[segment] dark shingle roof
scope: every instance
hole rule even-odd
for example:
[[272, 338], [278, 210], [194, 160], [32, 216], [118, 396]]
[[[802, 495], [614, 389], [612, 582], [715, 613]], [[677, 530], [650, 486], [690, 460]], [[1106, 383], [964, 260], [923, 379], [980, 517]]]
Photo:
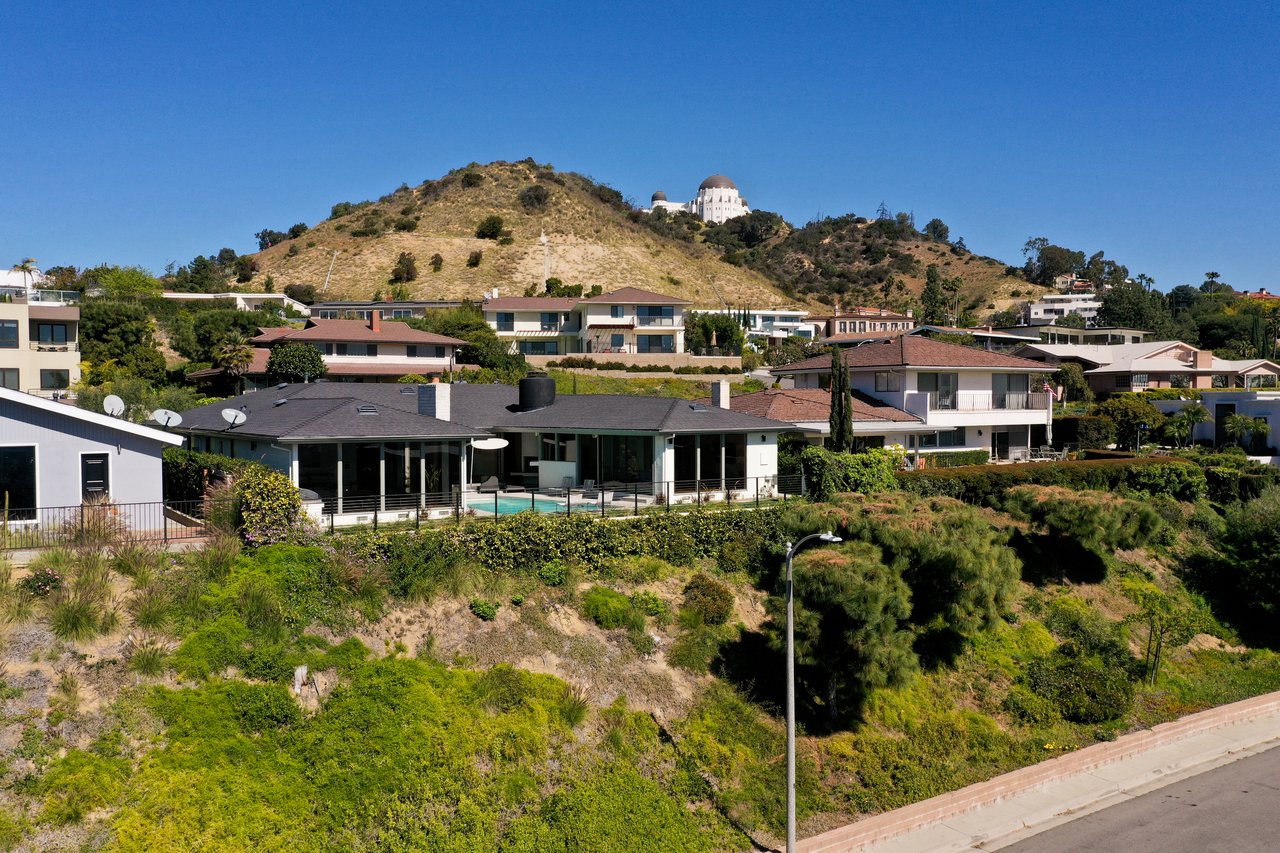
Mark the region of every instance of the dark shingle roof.
[[[824, 389], [768, 389], [761, 391], [732, 397], [730, 402], [732, 409], [761, 417], [793, 423], [827, 421], [831, 412], [831, 392]], [[920, 418], [856, 390], [851, 392], [851, 410], [854, 422], [920, 422]], [[709, 397], [704, 403], [710, 404]]]

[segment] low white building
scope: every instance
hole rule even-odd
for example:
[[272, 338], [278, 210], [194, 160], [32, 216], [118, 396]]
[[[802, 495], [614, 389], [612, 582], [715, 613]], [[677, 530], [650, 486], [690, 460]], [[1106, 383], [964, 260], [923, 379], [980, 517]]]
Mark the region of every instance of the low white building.
[[811, 319], [808, 311], [800, 309], [762, 308], [746, 308], [742, 309], [717, 309], [699, 310], [695, 313], [720, 314], [728, 315], [745, 322], [744, 333], [747, 339], [773, 345], [792, 336], [813, 340], [821, 337], [825, 330], [826, 319]]
[[722, 175], [712, 175], [703, 181], [694, 200], [686, 203], [670, 202], [663, 191], [659, 190], [654, 193], [651, 199], [651, 207], [643, 212], [660, 209], [670, 212], [684, 212], [692, 214], [702, 220], [716, 224], [751, 213], [746, 200], [741, 196], [735, 183], [730, 179]]
[[237, 310], [245, 311], [264, 310], [275, 310], [279, 312], [292, 312], [294, 316], [309, 317], [312, 310], [305, 304], [282, 293], [240, 292], [205, 293], [166, 291], [161, 294], [163, 298], [177, 301], [196, 302], [218, 300], [224, 300], [232, 303]]
[[1094, 324], [1102, 304], [1098, 297], [1091, 293], [1069, 293], [1047, 294], [1039, 300], [1028, 305], [1027, 314], [1028, 323], [1033, 326], [1051, 324], [1072, 314], [1078, 314], [1088, 326]]

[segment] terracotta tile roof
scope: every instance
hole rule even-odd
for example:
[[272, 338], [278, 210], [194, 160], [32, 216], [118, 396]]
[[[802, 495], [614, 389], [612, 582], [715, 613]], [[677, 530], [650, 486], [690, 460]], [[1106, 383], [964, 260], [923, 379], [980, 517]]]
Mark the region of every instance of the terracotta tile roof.
[[[831, 397], [829, 390], [815, 389], [770, 389], [731, 397], [731, 409], [760, 417], [794, 423], [824, 422], [830, 419]], [[859, 422], [920, 422], [919, 418], [867, 395], [855, 391], [852, 395], [852, 408], [853, 420]], [[711, 398], [706, 398], [703, 403], [711, 406]]]
[[259, 328], [258, 335], [251, 339], [253, 343], [266, 343], [275, 340], [298, 330], [290, 326], [277, 327]]
[[302, 330], [286, 329], [263, 329], [258, 337], [253, 339], [255, 343], [269, 343], [282, 340], [309, 342], [352, 342], [462, 345], [466, 342], [454, 338], [418, 330], [400, 321], [382, 320], [380, 331], [376, 332], [370, 329], [367, 321], [351, 319], [311, 319]]
[[580, 302], [600, 304], [626, 304], [677, 305], [692, 304], [687, 300], [633, 287], [625, 287], [618, 290], [595, 297], [584, 298]]
[[908, 330], [890, 330], [892, 331], [853, 333], [840, 333], [821, 339], [821, 343], [833, 344], [848, 343], [860, 343], [870, 341], [876, 341], [903, 335]]
[[499, 297], [485, 300], [482, 305], [483, 310], [514, 310], [558, 312], [572, 311], [580, 300], [576, 298], [562, 297]]
[[[874, 342], [843, 349], [841, 354], [844, 365], [850, 368], [907, 367], [1026, 369], [1045, 370], [1045, 364], [995, 352], [933, 340], [925, 337], [904, 335], [882, 342]], [[830, 355], [820, 355], [795, 363], [775, 368], [770, 372], [777, 374], [786, 374], [798, 371], [830, 369], [831, 359]]]

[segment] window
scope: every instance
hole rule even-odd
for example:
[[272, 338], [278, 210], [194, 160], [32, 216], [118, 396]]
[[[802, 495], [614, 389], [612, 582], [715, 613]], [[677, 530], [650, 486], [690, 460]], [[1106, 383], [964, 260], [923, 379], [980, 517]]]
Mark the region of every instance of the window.
[[446, 358], [445, 346], [439, 345], [409, 345], [406, 348], [408, 358]]
[[620, 351], [624, 345], [624, 335], [620, 333], [615, 333], [610, 335], [610, 348], [616, 351]]
[[324, 354], [340, 356], [378, 356], [377, 344], [351, 343], [338, 343], [336, 344], [325, 344]]
[[519, 341], [518, 346], [519, 352], [524, 355], [555, 355], [559, 354], [558, 341]]
[[394, 318], [409, 318], [413, 317], [413, 309], [393, 309], [390, 315]]
[[963, 447], [966, 443], [966, 431], [964, 427], [957, 427], [956, 429], [932, 434], [921, 435], [919, 439], [919, 447], [924, 448], [942, 448]]
[[42, 390], [60, 390], [69, 388], [69, 370], [40, 370], [40, 386]]
[[1134, 374], [1132, 380], [1132, 387], [1136, 389], [1147, 389], [1149, 382], [1149, 374], [1141, 373], [1139, 374]]
[[497, 331], [501, 331], [510, 332], [514, 330], [514, 312], [499, 312], [496, 316]]
[[20, 390], [19, 385], [19, 370], [16, 368], [0, 368], [0, 386], [12, 390]]
[[18, 348], [19, 342], [18, 321], [14, 320], [0, 320], [0, 348]]
[[21, 446], [17, 447], [0, 447], [0, 483], [4, 483], [4, 489], [8, 496], [9, 519], [34, 518], [34, 512], [26, 512], [36, 507], [36, 467], [34, 446]]
[[956, 393], [958, 386], [958, 374], [952, 373], [922, 373], [918, 374], [917, 383], [917, 390], [930, 393], [930, 406], [940, 410], [956, 408]]
[[639, 325], [649, 325], [670, 326], [674, 325], [674, 310], [672, 306], [638, 306], [637, 311], [637, 321]]
[[559, 314], [554, 312], [542, 312], [540, 316], [540, 331], [557, 331], [559, 328]]
[[67, 326], [63, 324], [39, 323], [37, 327], [37, 334], [38, 342], [42, 344], [65, 344], [67, 341]]
[[624, 317], [624, 306], [620, 305], [610, 306], [610, 317], [614, 319], [620, 319]]
[[1129, 390], [1131, 386], [1131, 376], [1126, 374], [1119, 374], [1114, 377], [1114, 386], [1116, 390]]
[[675, 353], [674, 335], [637, 335], [638, 353]]
[[901, 385], [902, 378], [901, 374], [889, 371], [879, 371], [875, 373], [875, 391], [880, 392], [899, 392], [903, 389]]

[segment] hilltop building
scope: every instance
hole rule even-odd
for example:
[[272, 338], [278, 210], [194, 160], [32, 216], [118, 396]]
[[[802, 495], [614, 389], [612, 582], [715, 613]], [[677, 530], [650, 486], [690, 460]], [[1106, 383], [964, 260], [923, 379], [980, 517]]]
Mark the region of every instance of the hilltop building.
[[703, 181], [694, 200], [686, 203], [670, 202], [662, 190], [655, 191], [651, 199], [651, 207], [647, 212], [658, 209], [663, 209], [669, 212], [687, 212], [704, 221], [716, 224], [751, 213], [746, 200], [741, 196], [735, 183], [730, 179], [722, 175], [712, 175]]

